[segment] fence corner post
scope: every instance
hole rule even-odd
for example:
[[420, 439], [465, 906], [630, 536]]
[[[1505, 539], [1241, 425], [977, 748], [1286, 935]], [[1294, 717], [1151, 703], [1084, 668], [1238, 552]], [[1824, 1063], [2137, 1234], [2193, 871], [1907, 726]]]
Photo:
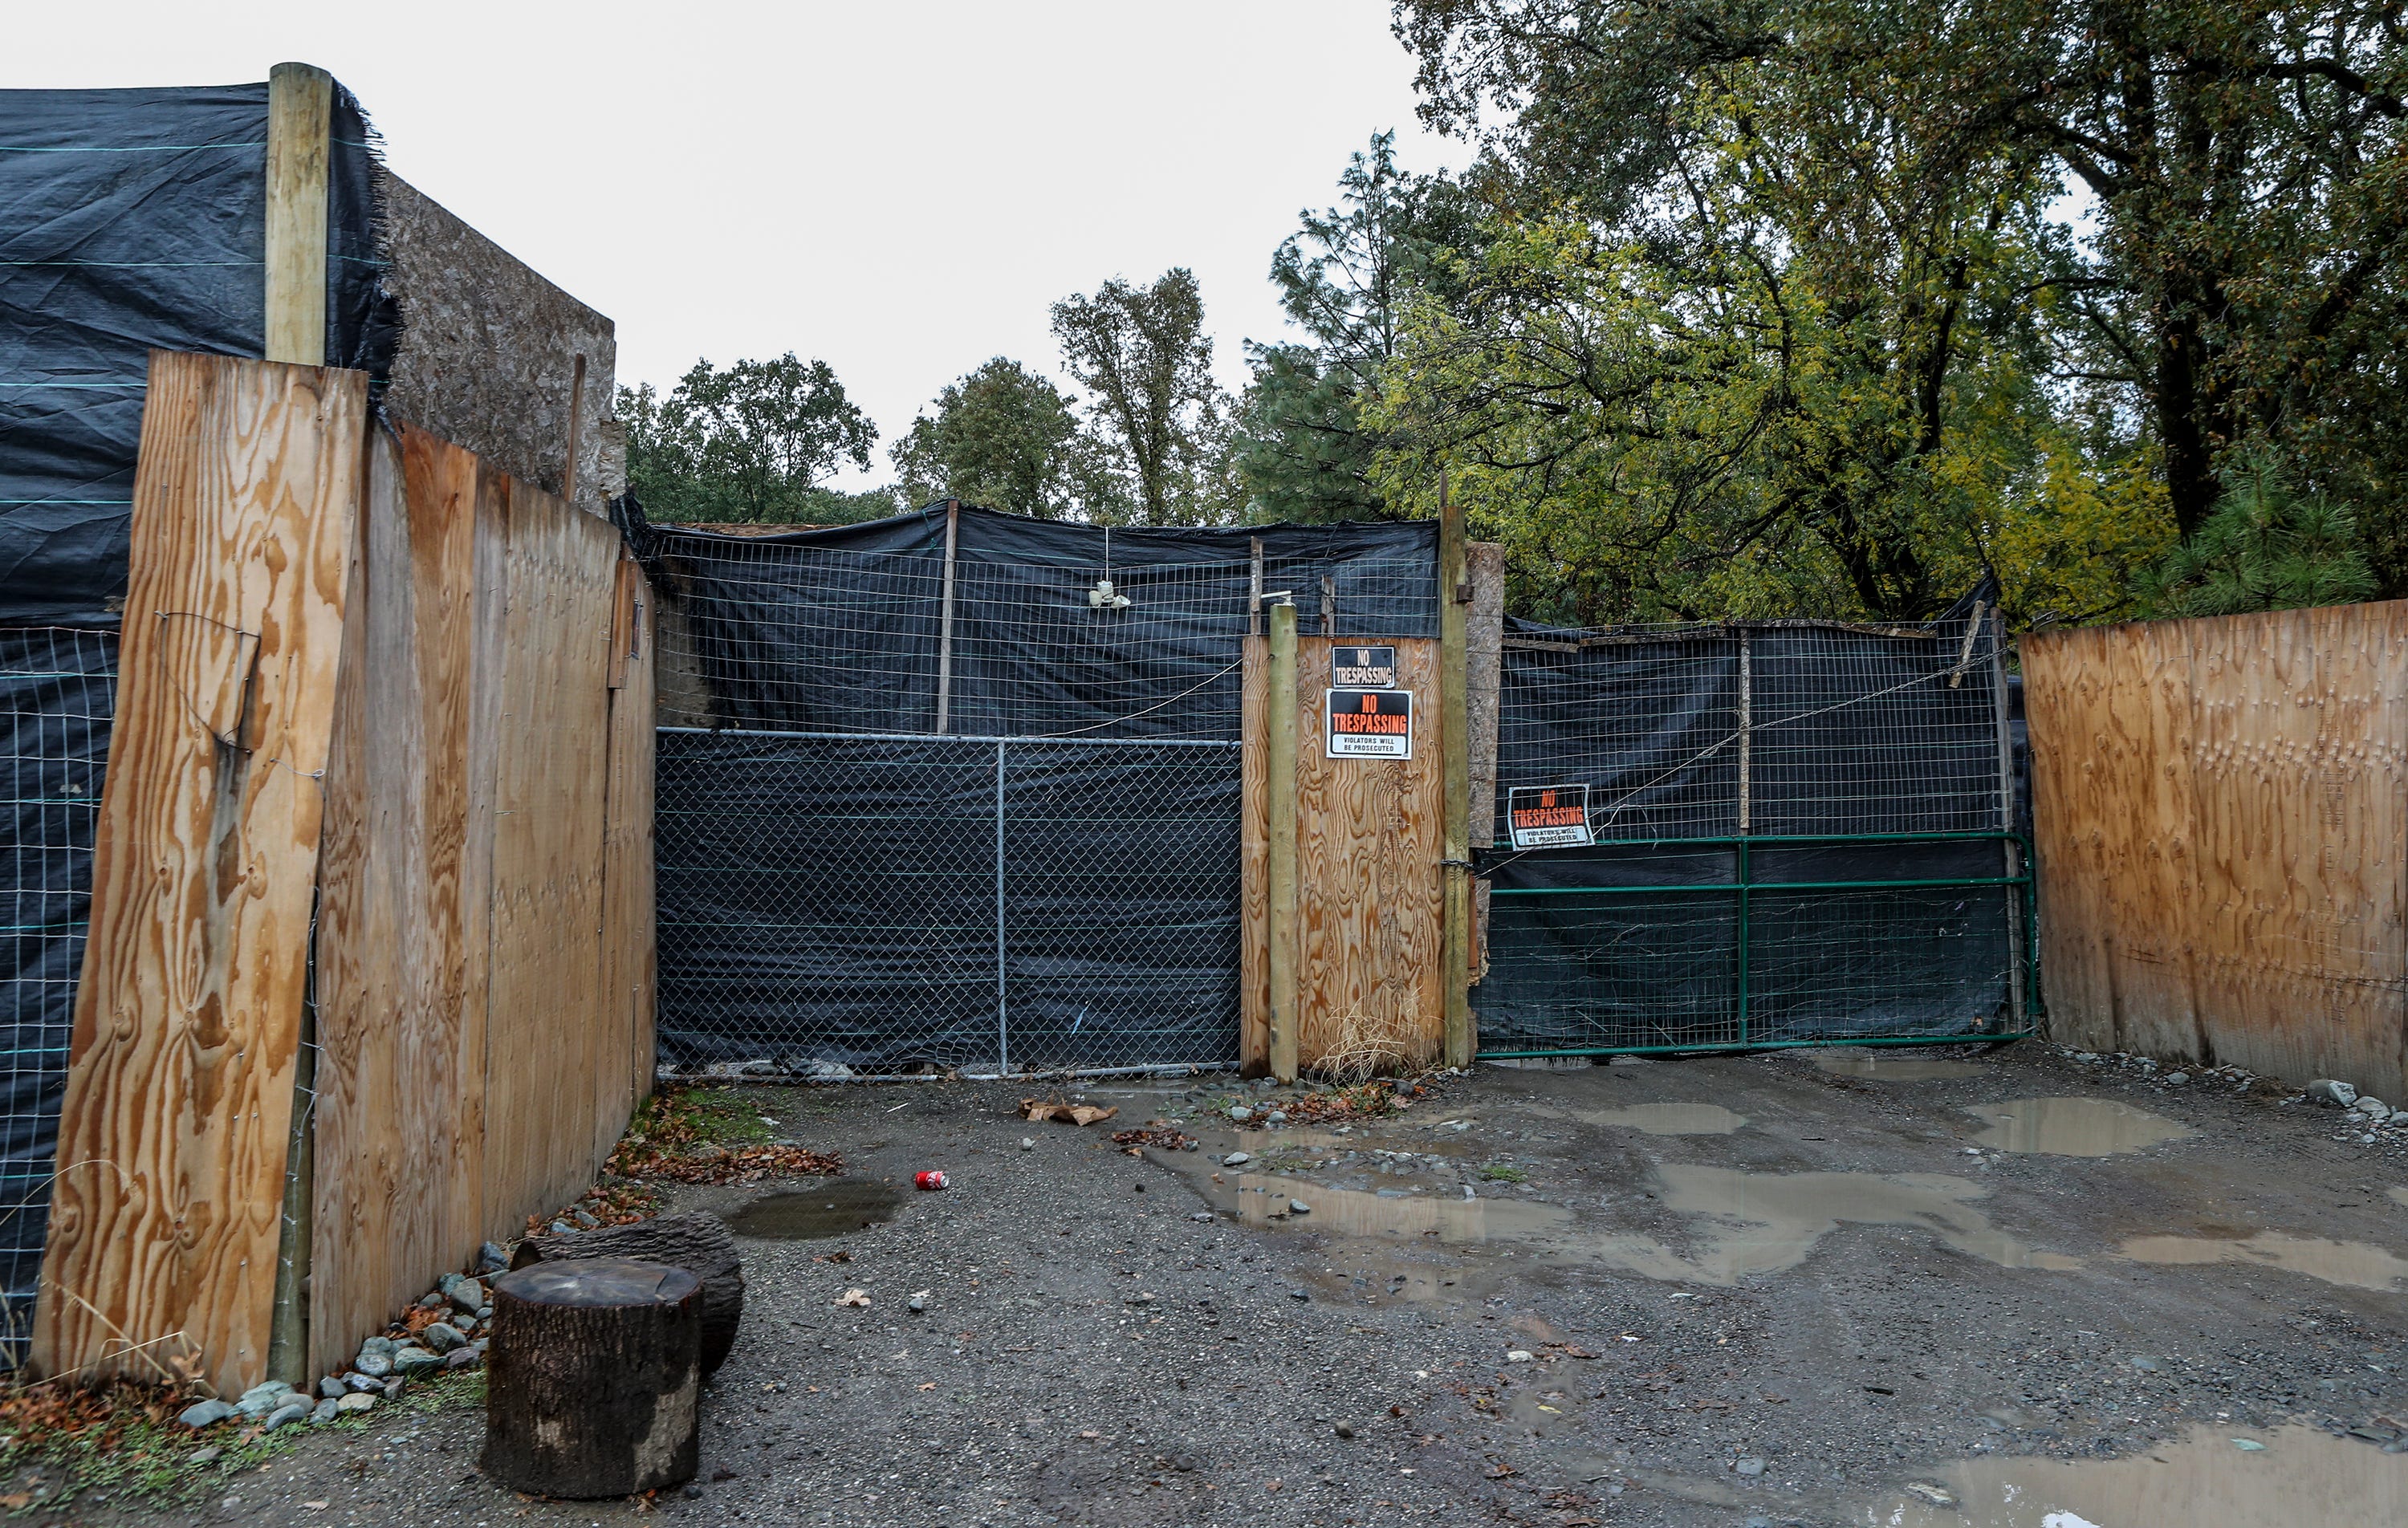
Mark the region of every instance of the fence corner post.
[[1468, 992], [1471, 906], [1469, 863], [1469, 774], [1468, 605], [1470, 597], [1463, 507], [1442, 490], [1438, 569], [1440, 620], [1440, 727], [1442, 774], [1442, 941], [1441, 972], [1444, 1061], [1451, 1067], [1469, 1067], [1478, 1048]]
[[1269, 657], [1266, 698], [1268, 932], [1268, 935], [1269, 1059], [1271, 1073], [1281, 1082], [1294, 1082], [1298, 1073], [1297, 893], [1297, 608], [1284, 599], [1269, 610]]
[[301, 63], [275, 64], [270, 77], [266, 159], [264, 356], [269, 362], [325, 365], [328, 258], [328, 189], [334, 81], [327, 70]]

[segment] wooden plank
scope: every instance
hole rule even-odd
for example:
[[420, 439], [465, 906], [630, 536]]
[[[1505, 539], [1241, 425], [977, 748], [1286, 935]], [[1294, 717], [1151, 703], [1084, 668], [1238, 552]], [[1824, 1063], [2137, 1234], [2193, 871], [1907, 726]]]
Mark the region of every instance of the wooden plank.
[[2329, 1074], [2394, 1096], [2408, 1091], [2408, 785], [2398, 739], [2408, 727], [2408, 604], [2394, 603], [2052, 634], [2024, 641], [2042, 899], [2043, 983], [2054, 1033], [2072, 1044], [2244, 1065], [2297, 1080]]
[[111, 758], [96, 843], [92, 921], [73, 1035], [34, 1358], [42, 1370], [154, 1374], [163, 1351], [197, 1351], [208, 1381], [231, 1394], [265, 1378], [322, 807], [368, 414], [365, 375], [154, 351], [133, 502], [130, 575]]
[[1326, 637], [1299, 638], [1296, 704], [1297, 722], [1299, 1051], [1304, 1067], [1365, 1045], [1388, 1045], [1408, 1068], [1437, 1064], [1444, 1044], [1440, 881], [1443, 739], [1433, 704], [1439, 690], [1440, 643], [1429, 639], [1397, 639], [1399, 687], [1412, 690], [1433, 714], [1417, 716], [1413, 760], [1327, 759], [1325, 741], [1325, 709], [1332, 641]]
[[328, 223], [328, 179], [334, 81], [327, 70], [288, 62], [271, 69], [265, 164], [265, 355], [267, 360], [322, 366], [326, 361]]
[[1269, 1073], [1268, 832], [1268, 751], [1266, 704], [1268, 687], [1269, 649], [1266, 636], [1250, 635], [1243, 639], [1241, 701], [1241, 937], [1240, 1003], [1240, 1064], [1241, 1076], [1257, 1078]]
[[653, 789], [654, 723], [649, 644], [645, 630], [652, 601], [641, 570], [632, 558], [623, 554], [616, 570], [623, 623], [615, 628], [611, 655], [627, 678], [609, 694], [608, 800], [605, 839], [602, 1003], [594, 1017], [609, 1046], [595, 1067], [596, 1094], [591, 1148], [594, 1160], [606, 1160], [636, 1104], [650, 1092], [652, 1076], [653, 952]]
[[372, 441], [362, 575], [351, 609], [322, 855], [318, 977], [321, 1056], [309, 1373], [325, 1374], [473, 1249], [481, 1229], [476, 1102], [482, 1089], [482, 1053], [468, 1047], [466, 944], [476, 920], [466, 903], [475, 624], [458, 614], [475, 607], [477, 463], [472, 453], [406, 426], [397, 439], [380, 433]]
[[1270, 610], [1268, 642], [1265, 779], [1267, 864], [1268, 1062], [1269, 1073], [1283, 1082], [1294, 1082], [1299, 1069], [1299, 874], [1297, 831], [1299, 807], [1296, 785], [1298, 775], [1299, 733], [1295, 707], [1287, 699], [1298, 689], [1297, 616], [1293, 601], [1283, 601]]
[[512, 1222], [565, 1203], [587, 1187], [595, 1168], [592, 1078], [606, 1050], [614, 1066], [624, 1064], [624, 1041], [607, 1041], [596, 1020], [601, 1002], [611, 625], [620, 549], [615, 530], [552, 495], [512, 481], [508, 490], [509, 601], [504, 624], [500, 726], [494, 796], [493, 915], [487, 1013], [485, 1201], [488, 1225], [494, 1235], [522, 1229]]

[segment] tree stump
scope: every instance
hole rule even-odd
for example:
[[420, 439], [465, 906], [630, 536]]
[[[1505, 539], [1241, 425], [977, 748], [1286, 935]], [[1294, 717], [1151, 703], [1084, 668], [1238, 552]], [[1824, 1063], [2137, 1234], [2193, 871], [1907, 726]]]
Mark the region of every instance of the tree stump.
[[681, 1213], [632, 1224], [573, 1233], [531, 1235], [521, 1242], [512, 1259], [513, 1269], [560, 1260], [628, 1259], [664, 1264], [690, 1271], [702, 1280], [701, 1375], [707, 1379], [725, 1360], [735, 1340], [742, 1314], [745, 1284], [736, 1244], [725, 1225], [715, 1215]]
[[486, 1359], [488, 1433], [480, 1466], [497, 1482], [515, 1490], [554, 1497], [585, 1498], [622, 1496], [678, 1484], [693, 1478], [698, 1466], [700, 1279], [689, 1270], [635, 1260], [543, 1262], [494, 1279], [492, 1336]]

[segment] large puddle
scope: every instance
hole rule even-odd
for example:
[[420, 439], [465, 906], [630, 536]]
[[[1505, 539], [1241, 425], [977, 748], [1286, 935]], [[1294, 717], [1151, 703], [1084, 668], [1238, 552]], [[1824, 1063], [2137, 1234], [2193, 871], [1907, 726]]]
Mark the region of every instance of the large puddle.
[[1653, 1135], [1729, 1135], [1747, 1123], [1746, 1118], [1718, 1105], [1692, 1103], [1648, 1103], [1611, 1110], [1580, 1112], [1578, 1118], [1598, 1125], [1635, 1129]]
[[1828, 1074], [1865, 1079], [1900, 1081], [1955, 1078], [1985, 1075], [1986, 1067], [1969, 1062], [1888, 1055], [1868, 1050], [1830, 1050], [1815, 1052], [1812, 1060], [1816, 1068]]
[[2046, 1097], [1970, 1107], [1967, 1111], [1992, 1122], [1975, 1139], [1982, 1144], [2009, 1152], [2099, 1157], [2140, 1150], [2166, 1142], [2194, 1135], [2197, 1132], [2173, 1121], [2116, 1101], [2082, 1097]]
[[1608, 1264], [1659, 1279], [1733, 1285], [1745, 1277], [1794, 1268], [1844, 1222], [1927, 1229], [1944, 1246], [2004, 1267], [2066, 1270], [2082, 1266], [2078, 1259], [2042, 1251], [1998, 1229], [1971, 1202], [1987, 1194], [1985, 1187], [1962, 1178], [1938, 1175], [1879, 1176], [1851, 1173], [1764, 1174], [1694, 1164], [1667, 1164], [1660, 1168], [1662, 1204], [1677, 1212], [1700, 1218], [1696, 1250], [1684, 1256], [1652, 1236], [1611, 1235], [1598, 1242], [1598, 1255]]
[[2128, 1458], [2070, 1462], [2038, 1458], [1994, 1458], [1956, 1464], [1931, 1477], [1956, 1501], [1943, 1507], [1903, 1491], [1885, 1496], [1856, 1520], [1873, 1528], [2364, 1528], [2408, 1522], [2408, 1454], [2385, 1454], [2371, 1443], [2288, 1426], [2268, 1434], [2241, 1429], [2198, 1429], [2187, 1440]]
[[892, 1219], [901, 1200], [900, 1192], [891, 1185], [867, 1179], [836, 1178], [799, 1191], [767, 1194], [755, 1199], [723, 1219], [735, 1235], [758, 1239], [818, 1239], [844, 1235]]
[[2176, 1265], [2247, 1264], [2303, 1274], [2332, 1284], [2387, 1292], [2408, 1292], [2408, 1261], [2384, 1249], [2363, 1243], [2334, 1241], [2266, 1230], [2244, 1240], [2158, 1235], [2133, 1237], [2123, 1242], [2118, 1255], [2142, 1263]]
[[[1452, 1199], [1415, 1194], [1389, 1194], [1330, 1188], [1297, 1178], [1246, 1173], [1238, 1178], [1234, 1207], [1241, 1222], [1257, 1226], [1285, 1220], [1299, 1227], [1348, 1236], [1410, 1238], [1430, 1235], [1441, 1242], [1459, 1243], [1506, 1239], [1533, 1240], [1562, 1233], [1572, 1221], [1570, 1213], [1556, 1207], [1495, 1199]], [[1293, 1210], [1297, 1202], [1309, 1207], [1302, 1214]]]

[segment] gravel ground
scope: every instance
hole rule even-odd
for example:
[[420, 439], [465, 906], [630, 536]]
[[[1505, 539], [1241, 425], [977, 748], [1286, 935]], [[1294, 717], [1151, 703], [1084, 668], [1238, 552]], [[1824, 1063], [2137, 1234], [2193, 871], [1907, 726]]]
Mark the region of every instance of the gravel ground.
[[[288, 1453], [171, 1508], [80, 1498], [64, 1517], [89, 1522], [607, 1524], [649, 1512], [694, 1524], [1345, 1524], [1401, 1521], [1759, 1525], [1923, 1521], [1912, 1488], [1960, 1462], [2012, 1455], [2160, 1458], [2195, 1426], [2365, 1428], [2341, 1470], [2386, 1492], [2408, 1479], [2408, 1454], [2381, 1451], [2391, 1419], [2408, 1421], [2408, 1129], [2362, 1142], [2328, 1109], [2210, 1077], [2171, 1086], [2142, 1065], [2082, 1062], [2031, 1043], [1928, 1070], [1894, 1052], [1867, 1075], [1834, 1074], [1799, 1052], [1555, 1070], [1485, 1068], [1351, 1134], [1231, 1126], [1226, 1103], [1281, 1099], [1224, 1077], [1083, 1092], [1121, 1116], [1087, 1129], [1016, 1118], [1022, 1089], [963, 1084], [751, 1090], [783, 1137], [843, 1154], [849, 1176], [899, 1186], [892, 1220], [810, 1239], [745, 1239], [749, 1306], [735, 1353], [706, 1392], [700, 1480], [652, 1504], [536, 1502], [493, 1487], [474, 1471], [482, 1417], [466, 1405], [305, 1437]], [[1119, 1153], [1107, 1133], [1158, 1118], [1186, 1121], [1202, 1150]], [[731, 1214], [796, 1183], [681, 1190], [677, 1206]], [[2344, 1480], [2338, 1509], [2304, 1506], [2296, 1524], [2358, 1523]], [[2095, 1155], [2011, 1150], [2029, 1129]], [[911, 1193], [909, 1175], [934, 1166], [953, 1176], [948, 1192]]]

